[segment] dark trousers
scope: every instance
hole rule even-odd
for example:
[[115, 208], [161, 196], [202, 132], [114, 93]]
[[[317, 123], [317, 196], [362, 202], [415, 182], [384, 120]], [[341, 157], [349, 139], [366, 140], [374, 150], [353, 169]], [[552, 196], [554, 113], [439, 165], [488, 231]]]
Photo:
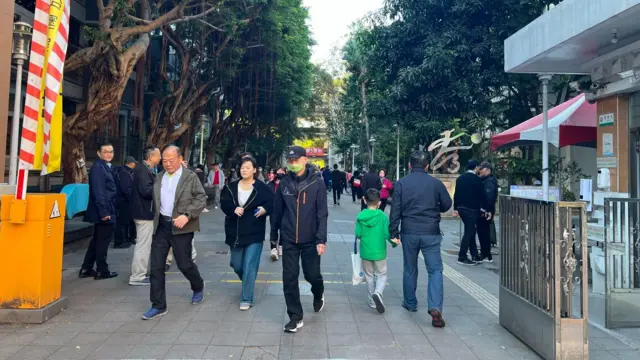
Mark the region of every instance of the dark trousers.
[[340, 199], [342, 192], [342, 188], [334, 187], [333, 190], [333, 196], [334, 206], [338, 201], [339, 203]]
[[114, 227], [113, 223], [102, 222], [104, 223], [100, 223], [94, 224], [94, 233], [87, 249], [82, 267], [82, 269], [88, 270], [93, 269], [94, 263], [96, 266], [96, 271], [103, 273], [109, 272], [109, 268], [106, 261], [109, 244], [113, 235]]
[[151, 247], [150, 262], [150, 299], [152, 303], [152, 307], [159, 310], [164, 310], [167, 306], [166, 302], [165, 279], [165, 263], [170, 248], [173, 248], [174, 259], [179, 269], [191, 284], [191, 289], [195, 292], [203, 291], [204, 286], [204, 282], [199, 272], [198, 268], [191, 257], [193, 233], [176, 235], [172, 234], [172, 221], [161, 216], [156, 233], [154, 234]]
[[132, 221], [129, 203], [126, 201], [118, 201], [117, 205], [118, 211], [116, 224], [114, 245], [117, 246], [136, 238], [132, 232], [132, 228], [135, 233], [135, 226]]
[[382, 199], [381, 198], [380, 203], [379, 209], [384, 212], [386, 208], [388, 200], [389, 199]]
[[476, 210], [461, 208], [457, 210], [464, 225], [464, 231], [460, 247], [458, 258], [459, 260], [463, 260], [467, 258], [467, 252], [470, 251], [472, 260], [478, 259], [478, 251], [476, 241], [476, 237], [477, 225], [480, 214], [480, 210]]
[[480, 244], [480, 255], [484, 258], [491, 258], [491, 234], [493, 219], [488, 220], [484, 217], [479, 217], [477, 225], [477, 231]]
[[354, 203], [356, 200], [357, 199], [361, 199], [361, 188], [353, 186], [352, 187], [352, 198]]
[[324, 290], [323, 278], [320, 270], [321, 257], [317, 252], [316, 243], [302, 244], [298, 244], [283, 242], [283, 249], [282, 261], [283, 271], [283, 288], [287, 308], [287, 312], [291, 320], [303, 320], [303, 311], [300, 299], [299, 281], [300, 261], [302, 264], [302, 268], [305, 280], [311, 284], [311, 291], [315, 298], [313, 299], [322, 297]]

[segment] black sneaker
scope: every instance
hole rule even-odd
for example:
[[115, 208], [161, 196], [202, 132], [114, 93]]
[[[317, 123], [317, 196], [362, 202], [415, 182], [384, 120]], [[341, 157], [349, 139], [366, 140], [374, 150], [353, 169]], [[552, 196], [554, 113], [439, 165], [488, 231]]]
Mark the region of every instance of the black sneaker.
[[462, 265], [473, 266], [478, 265], [478, 263], [467, 258], [466, 259], [458, 260], [457, 263]]
[[313, 307], [315, 312], [319, 312], [323, 309], [325, 304], [324, 297], [323, 295], [322, 297], [318, 299], [314, 299], [313, 303]]
[[291, 320], [285, 325], [284, 330], [285, 332], [294, 333], [296, 333], [298, 329], [302, 328], [303, 326], [304, 325], [302, 320]]
[[412, 312], [417, 312], [417, 309], [415, 308], [409, 308], [403, 301], [402, 306], [402, 307], [406, 309], [407, 311]]
[[481, 256], [478, 256], [474, 258], [471, 260], [477, 263], [481, 263], [483, 259]]
[[372, 298], [375, 304], [376, 308], [377, 311], [381, 314], [385, 312], [385, 308], [384, 303], [383, 303], [381, 294], [377, 293], [372, 294]]
[[493, 263], [493, 260], [491, 255], [483, 257], [482, 261], [488, 263]]

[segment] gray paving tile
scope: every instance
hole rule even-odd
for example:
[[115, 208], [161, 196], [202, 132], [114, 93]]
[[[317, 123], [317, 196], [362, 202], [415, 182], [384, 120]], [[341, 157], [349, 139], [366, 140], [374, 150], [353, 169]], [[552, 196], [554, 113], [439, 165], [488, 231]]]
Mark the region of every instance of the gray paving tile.
[[176, 339], [180, 336], [180, 332], [171, 332], [173, 333], [166, 332], [161, 333], [147, 333], [140, 343], [142, 345], [170, 345], [174, 343]]
[[590, 359], [605, 360], [620, 360], [620, 359], [609, 352], [604, 350], [596, 350], [594, 351], [590, 351], [589, 356]]
[[146, 337], [147, 333], [120, 333], [116, 332], [106, 340], [105, 344], [120, 345], [136, 345], [140, 343]]
[[32, 343], [38, 336], [38, 334], [30, 333], [12, 333], [14, 334], [9, 334], [0, 339], [0, 347], [10, 345], [26, 345]]
[[54, 345], [61, 346], [63, 345], [72, 339], [77, 335], [77, 332], [52, 332], [50, 333], [42, 334], [37, 337], [30, 345]]
[[344, 334], [336, 334], [328, 333], [328, 344], [330, 347], [337, 346], [351, 346], [358, 345], [362, 342], [360, 336], [358, 333]]
[[60, 348], [60, 346], [42, 345], [30, 345], [22, 348], [16, 352], [11, 356], [7, 359], [14, 360], [42, 360], [46, 359], [50, 356], [56, 351]]
[[127, 358], [132, 359], [161, 359], [168, 352], [172, 345], [137, 345], [127, 354]]
[[440, 355], [442, 357], [446, 359], [467, 359], [472, 360], [470, 359], [476, 360], [478, 359], [476, 355], [469, 348], [465, 346], [451, 346], [447, 343], [446, 346], [442, 346], [434, 345], [435, 349]]
[[251, 328], [251, 332], [265, 332], [269, 333], [274, 332], [281, 332], [283, 331], [283, 327], [280, 322], [259, 322], [255, 321], [257, 322], [253, 322]]
[[422, 330], [417, 324], [413, 323], [402, 323], [388, 322], [388, 326], [392, 334], [396, 335], [413, 334], [423, 334]]
[[164, 356], [164, 359], [200, 359], [203, 355], [207, 348], [207, 345], [173, 345], [169, 350]]
[[279, 332], [272, 332], [268, 333], [262, 332], [250, 332], [247, 337], [245, 343], [247, 347], [266, 346], [277, 344], [279, 344], [282, 332], [278, 331]]
[[379, 346], [391, 346], [395, 344], [395, 339], [392, 335], [370, 334], [361, 334], [362, 345]]
[[325, 359], [329, 356], [328, 352], [327, 347], [308, 345], [304, 346], [294, 346], [292, 349], [292, 358], [301, 360], [306, 359]]
[[394, 359], [403, 360], [406, 356], [400, 347], [396, 346], [365, 346], [364, 351], [367, 359], [385, 359], [383, 360]]
[[217, 360], [221, 360], [240, 359], [243, 353], [244, 347], [240, 346], [220, 346], [215, 345], [207, 347], [207, 348], [202, 357], [205, 359]]
[[432, 346], [428, 345], [415, 345], [413, 346], [401, 346], [400, 348], [402, 352], [407, 360], [432, 360], [455, 359], [451, 357], [442, 357]]
[[234, 346], [244, 346], [246, 343], [246, 339], [248, 332], [238, 331], [236, 332], [219, 332], [215, 334], [210, 343], [211, 345]]
[[627, 345], [616, 339], [610, 338], [595, 338], [591, 339], [590, 337], [590, 342], [592, 342], [600, 347], [605, 350], [627, 350], [631, 349]]
[[4, 360], [8, 358], [20, 350], [25, 346], [21, 345], [1, 345], [0, 348], [0, 360]]
[[278, 359], [278, 347], [268, 346], [263, 346], [257, 347], [249, 346], [244, 348], [242, 355], [241, 360], [274, 360]]
[[419, 333], [421, 334], [403, 334], [395, 335], [395, 340], [398, 345], [403, 346], [423, 346], [421, 347], [431, 346], [430, 342], [425, 334]]
[[174, 344], [179, 345], [209, 345], [214, 335], [213, 333], [207, 332], [189, 332], [185, 331], [177, 338]]
[[358, 328], [356, 323], [352, 322], [327, 321], [325, 324], [328, 335], [329, 334], [343, 334], [358, 333]]
[[78, 345], [66, 345], [61, 347], [50, 356], [46, 359], [51, 360], [79, 360], [84, 359], [92, 353], [99, 345], [95, 343], [94, 344]]
[[366, 356], [364, 346], [360, 345], [354, 345], [350, 346], [329, 346], [329, 354], [331, 359], [362, 359]]

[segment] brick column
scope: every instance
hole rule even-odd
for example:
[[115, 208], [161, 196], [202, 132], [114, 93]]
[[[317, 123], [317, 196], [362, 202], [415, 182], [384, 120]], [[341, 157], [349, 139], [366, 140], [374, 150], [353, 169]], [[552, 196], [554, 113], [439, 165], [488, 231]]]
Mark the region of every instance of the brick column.
[[6, 157], [8, 154], [6, 153], [8, 132], [8, 125], [9, 107], [13, 105], [9, 103], [10, 99], [11, 63], [13, 29], [14, 1], [8, 1], [0, 8], [0, 182], [5, 182]]

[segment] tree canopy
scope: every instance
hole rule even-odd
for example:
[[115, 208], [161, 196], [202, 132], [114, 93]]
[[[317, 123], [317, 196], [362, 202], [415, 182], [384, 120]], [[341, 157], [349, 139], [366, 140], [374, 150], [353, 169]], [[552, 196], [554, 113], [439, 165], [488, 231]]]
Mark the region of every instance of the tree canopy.
[[[551, 0], [387, 0], [383, 8], [356, 23], [342, 52], [347, 75], [340, 102], [345, 116], [341, 120], [359, 139], [350, 139], [362, 149], [368, 147], [368, 136], [384, 139], [394, 132], [392, 125], [400, 124], [402, 140], [409, 147], [424, 146], [439, 138], [441, 131], [455, 129], [485, 134], [521, 123], [540, 111], [539, 82], [535, 75], [508, 74], [504, 72], [504, 40], [542, 14], [546, 5], [559, 2]], [[568, 97], [568, 77], [555, 77], [550, 90], [557, 92], [550, 97], [559, 103]], [[380, 153], [395, 154], [395, 141], [388, 144], [388, 140], [376, 142], [376, 147], [390, 147]], [[345, 139], [334, 135], [333, 140], [340, 144]], [[367, 123], [371, 128], [371, 134], [367, 133]], [[390, 160], [381, 158], [378, 162]]]

